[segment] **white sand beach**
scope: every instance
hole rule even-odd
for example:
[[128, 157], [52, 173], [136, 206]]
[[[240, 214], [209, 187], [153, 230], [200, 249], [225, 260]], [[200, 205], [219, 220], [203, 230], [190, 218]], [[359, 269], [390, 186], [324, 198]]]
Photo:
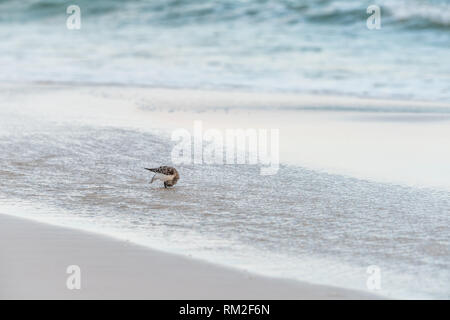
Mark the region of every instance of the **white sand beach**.
[[[448, 234], [444, 231], [448, 223], [449, 158], [449, 105], [444, 103], [403, 101], [240, 91], [234, 91], [56, 84], [1, 84], [0, 109], [0, 212], [41, 222], [55, 223], [56, 227], [4, 216], [1, 220], [1, 296], [7, 298], [227, 298], [297, 298], [314, 299], [372, 297], [366, 286], [368, 265], [382, 266], [382, 288], [375, 293], [387, 298], [441, 298], [447, 295]], [[172, 164], [172, 132], [180, 127], [192, 132], [195, 121], [201, 121], [204, 129], [225, 130], [231, 128], [280, 129], [279, 172], [271, 177], [260, 176], [258, 165], [228, 165], [190, 164], [176, 165], [182, 177], [174, 189], [166, 190], [150, 182], [144, 167]], [[80, 292], [66, 290], [65, 283], [67, 265], [81, 266], [84, 276], [83, 288]]]
[[[378, 299], [375, 295], [332, 287], [313, 285], [292, 280], [272, 279], [254, 275], [250, 273], [221, 267], [200, 261], [166, 253], [86, 232], [43, 224], [11, 216], [0, 214], [0, 299]], [[78, 265], [81, 270], [81, 290], [69, 290], [65, 284], [69, 275], [65, 271], [69, 265]]]

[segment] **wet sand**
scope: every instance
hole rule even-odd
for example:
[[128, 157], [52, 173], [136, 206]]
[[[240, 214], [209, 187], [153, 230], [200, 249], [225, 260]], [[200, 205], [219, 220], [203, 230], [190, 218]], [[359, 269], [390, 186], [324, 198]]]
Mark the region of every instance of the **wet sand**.
[[[225, 268], [193, 259], [161, 252], [111, 238], [81, 231], [53, 226], [6, 215], [0, 213], [0, 299], [372, 299], [377, 297], [365, 293], [332, 287], [313, 285], [285, 279], [273, 279], [255, 275], [242, 271]], [[81, 289], [68, 290], [66, 283], [70, 275], [65, 272], [70, 265], [79, 265], [81, 272]]]

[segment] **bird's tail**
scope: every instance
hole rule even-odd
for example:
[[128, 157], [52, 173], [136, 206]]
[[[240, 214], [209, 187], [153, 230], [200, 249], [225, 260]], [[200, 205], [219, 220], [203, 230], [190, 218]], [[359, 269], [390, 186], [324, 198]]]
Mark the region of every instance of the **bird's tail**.
[[156, 174], [157, 170], [156, 172], [157, 168], [143, 168], [146, 170], [150, 170], [148, 171], [155, 172]]

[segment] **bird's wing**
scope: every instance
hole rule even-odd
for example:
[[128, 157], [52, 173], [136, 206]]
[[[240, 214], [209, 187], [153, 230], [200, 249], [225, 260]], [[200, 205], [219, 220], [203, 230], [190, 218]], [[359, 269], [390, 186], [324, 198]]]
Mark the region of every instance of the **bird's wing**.
[[160, 173], [164, 175], [173, 175], [174, 173], [174, 169], [170, 167], [164, 166], [162, 166], [158, 168], [144, 168], [147, 170], [152, 171], [150, 172]]

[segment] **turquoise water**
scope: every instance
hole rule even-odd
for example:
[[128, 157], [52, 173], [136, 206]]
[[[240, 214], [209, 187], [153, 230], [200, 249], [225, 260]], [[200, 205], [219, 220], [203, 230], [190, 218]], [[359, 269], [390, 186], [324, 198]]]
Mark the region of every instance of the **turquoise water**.
[[106, 83], [178, 87], [227, 88], [243, 88], [255, 90], [300, 92], [425, 100], [450, 101], [450, 10], [449, 1], [390, 0], [374, 2], [381, 7], [382, 29], [370, 30], [366, 27], [367, 7], [375, 1], [279, 0], [214, 0], [92, 1], [82, 0], [73, 2], [81, 7], [82, 30], [67, 30], [66, 25], [66, 9], [69, 4], [57, 0], [37, 1], [4, 1], [0, 2], [0, 81], [50, 81]]

